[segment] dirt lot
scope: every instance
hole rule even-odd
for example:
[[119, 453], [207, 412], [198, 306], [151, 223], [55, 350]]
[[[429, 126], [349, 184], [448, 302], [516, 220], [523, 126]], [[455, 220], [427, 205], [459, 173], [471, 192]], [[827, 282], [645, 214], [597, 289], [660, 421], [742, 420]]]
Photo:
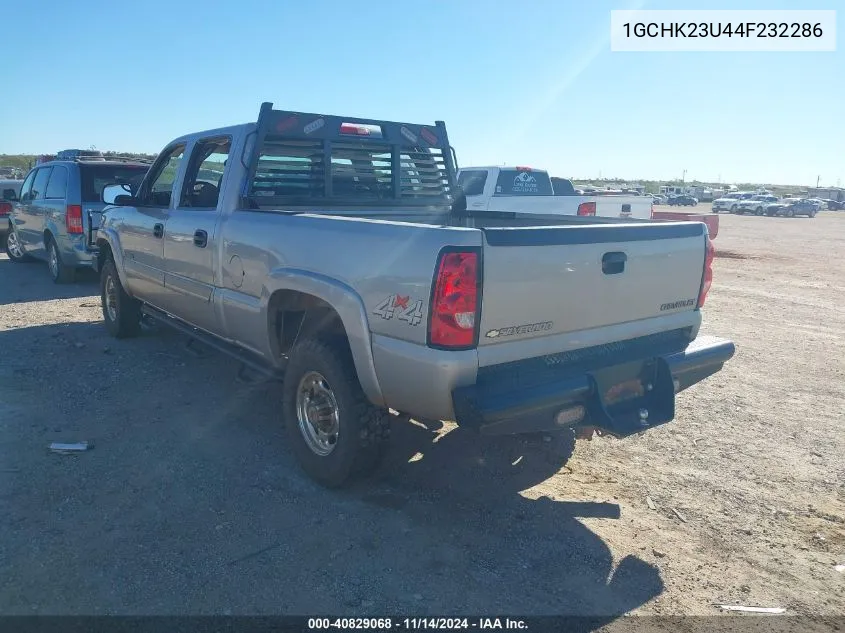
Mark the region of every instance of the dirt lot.
[[[302, 475], [286, 445], [278, 419], [278, 388], [236, 382], [237, 367], [219, 354], [192, 355], [175, 332], [150, 331], [134, 341], [111, 341], [102, 327], [96, 278], [63, 287], [49, 283], [44, 264], [16, 265], [0, 256], [0, 614], [118, 613], [347, 613], [676, 614], [714, 614], [714, 601], [785, 607], [793, 614], [845, 613], [845, 575], [833, 569], [845, 560], [845, 215], [826, 212], [813, 220], [722, 216], [713, 287], [702, 332], [732, 337], [739, 351], [723, 372], [679, 396], [677, 421], [633, 439], [580, 441], [567, 465], [529, 455], [521, 472], [509, 474], [499, 444], [483, 443], [446, 425], [397, 424], [389, 462], [371, 478], [341, 492], [324, 491]], [[93, 441], [94, 449], [74, 457], [48, 453], [50, 441]]]

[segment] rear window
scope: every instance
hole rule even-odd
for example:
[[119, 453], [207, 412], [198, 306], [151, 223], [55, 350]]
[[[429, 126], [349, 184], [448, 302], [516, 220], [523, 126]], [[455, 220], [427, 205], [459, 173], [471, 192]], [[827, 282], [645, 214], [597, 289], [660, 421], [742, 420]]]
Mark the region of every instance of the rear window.
[[82, 202], [93, 203], [102, 202], [102, 193], [105, 186], [116, 184], [128, 184], [133, 192], [136, 192], [148, 169], [146, 165], [80, 164], [79, 168], [81, 173]]
[[495, 195], [510, 196], [554, 196], [553, 189], [549, 175], [545, 172], [511, 169], [501, 169], [496, 184]]
[[[359, 201], [395, 200], [393, 193], [393, 165], [390, 146], [376, 142], [340, 141], [331, 143], [330, 164], [331, 168], [330, 189], [326, 188], [327, 171], [323, 142], [317, 141], [269, 138], [262, 145], [251, 192], [259, 204], [262, 198], [289, 198], [291, 203], [307, 203], [328, 197], [333, 200], [354, 203]], [[440, 150], [415, 147], [401, 147], [399, 158], [399, 199], [432, 203], [445, 202], [449, 193], [448, 179], [444, 159]]]
[[486, 170], [470, 170], [468, 171], [461, 171], [458, 178], [458, 184], [467, 196], [471, 196], [482, 195], [488, 174]]

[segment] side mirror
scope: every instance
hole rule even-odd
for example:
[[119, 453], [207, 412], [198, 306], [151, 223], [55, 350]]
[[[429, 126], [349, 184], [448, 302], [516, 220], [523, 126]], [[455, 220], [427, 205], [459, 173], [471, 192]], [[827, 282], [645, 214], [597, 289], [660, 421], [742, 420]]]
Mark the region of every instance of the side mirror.
[[3, 189], [3, 200], [10, 201], [17, 201], [17, 195], [15, 190], [11, 188]]
[[467, 202], [466, 195], [463, 189], [459, 185], [454, 197], [451, 209], [452, 213], [456, 215], [462, 215], [466, 213], [467, 207]]
[[125, 184], [115, 184], [107, 185], [103, 188], [102, 195], [102, 201], [106, 204], [111, 204], [123, 206], [129, 206], [133, 204], [135, 200], [129, 185]]

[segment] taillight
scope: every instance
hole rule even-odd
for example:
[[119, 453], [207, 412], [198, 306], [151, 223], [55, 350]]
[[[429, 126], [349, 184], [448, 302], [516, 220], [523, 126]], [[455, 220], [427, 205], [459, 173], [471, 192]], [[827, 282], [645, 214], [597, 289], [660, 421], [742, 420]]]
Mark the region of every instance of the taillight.
[[697, 307], [700, 308], [704, 305], [707, 295], [711, 287], [713, 275], [712, 266], [715, 254], [715, 249], [712, 240], [707, 236], [704, 270], [700, 292], [699, 294]]
[[651, 204], [651, 208], [650, 215], [651, 219], [654, 219], [654, 203]]
[[443, 348], [460, 349], [473, 348], [477, 343], [477, 336], [479, 321], [480, 272], [478, 251], [447, 251], [440, 254], [431, 302], [431, 313], [429, 325], [429, 345]]
[[12, 206], [10, 202], [0, 201], [0, 217], [5, 217], [9, 215], [12, 210]]
[[578, 205], [577, 216], [595, 216], [596, 212], [596, 202], [585, 202]]
[[67, 205], [66, 210], [66, 229], [69, 234], [83, 234], [82, 209], [81, 205]]

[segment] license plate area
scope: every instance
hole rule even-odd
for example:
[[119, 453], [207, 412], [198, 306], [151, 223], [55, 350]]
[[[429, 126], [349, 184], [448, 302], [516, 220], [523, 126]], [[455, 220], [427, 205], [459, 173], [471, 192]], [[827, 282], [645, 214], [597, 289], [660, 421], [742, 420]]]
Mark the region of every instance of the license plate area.
[[591, 372], [590, 376], [593, 386], [591, 400], [589, 408], [591, 423], [618, 437], [624, 437], [670, 421], [674, 416], [674, 385], [669, 367], [662, 358], [633, 362]]

